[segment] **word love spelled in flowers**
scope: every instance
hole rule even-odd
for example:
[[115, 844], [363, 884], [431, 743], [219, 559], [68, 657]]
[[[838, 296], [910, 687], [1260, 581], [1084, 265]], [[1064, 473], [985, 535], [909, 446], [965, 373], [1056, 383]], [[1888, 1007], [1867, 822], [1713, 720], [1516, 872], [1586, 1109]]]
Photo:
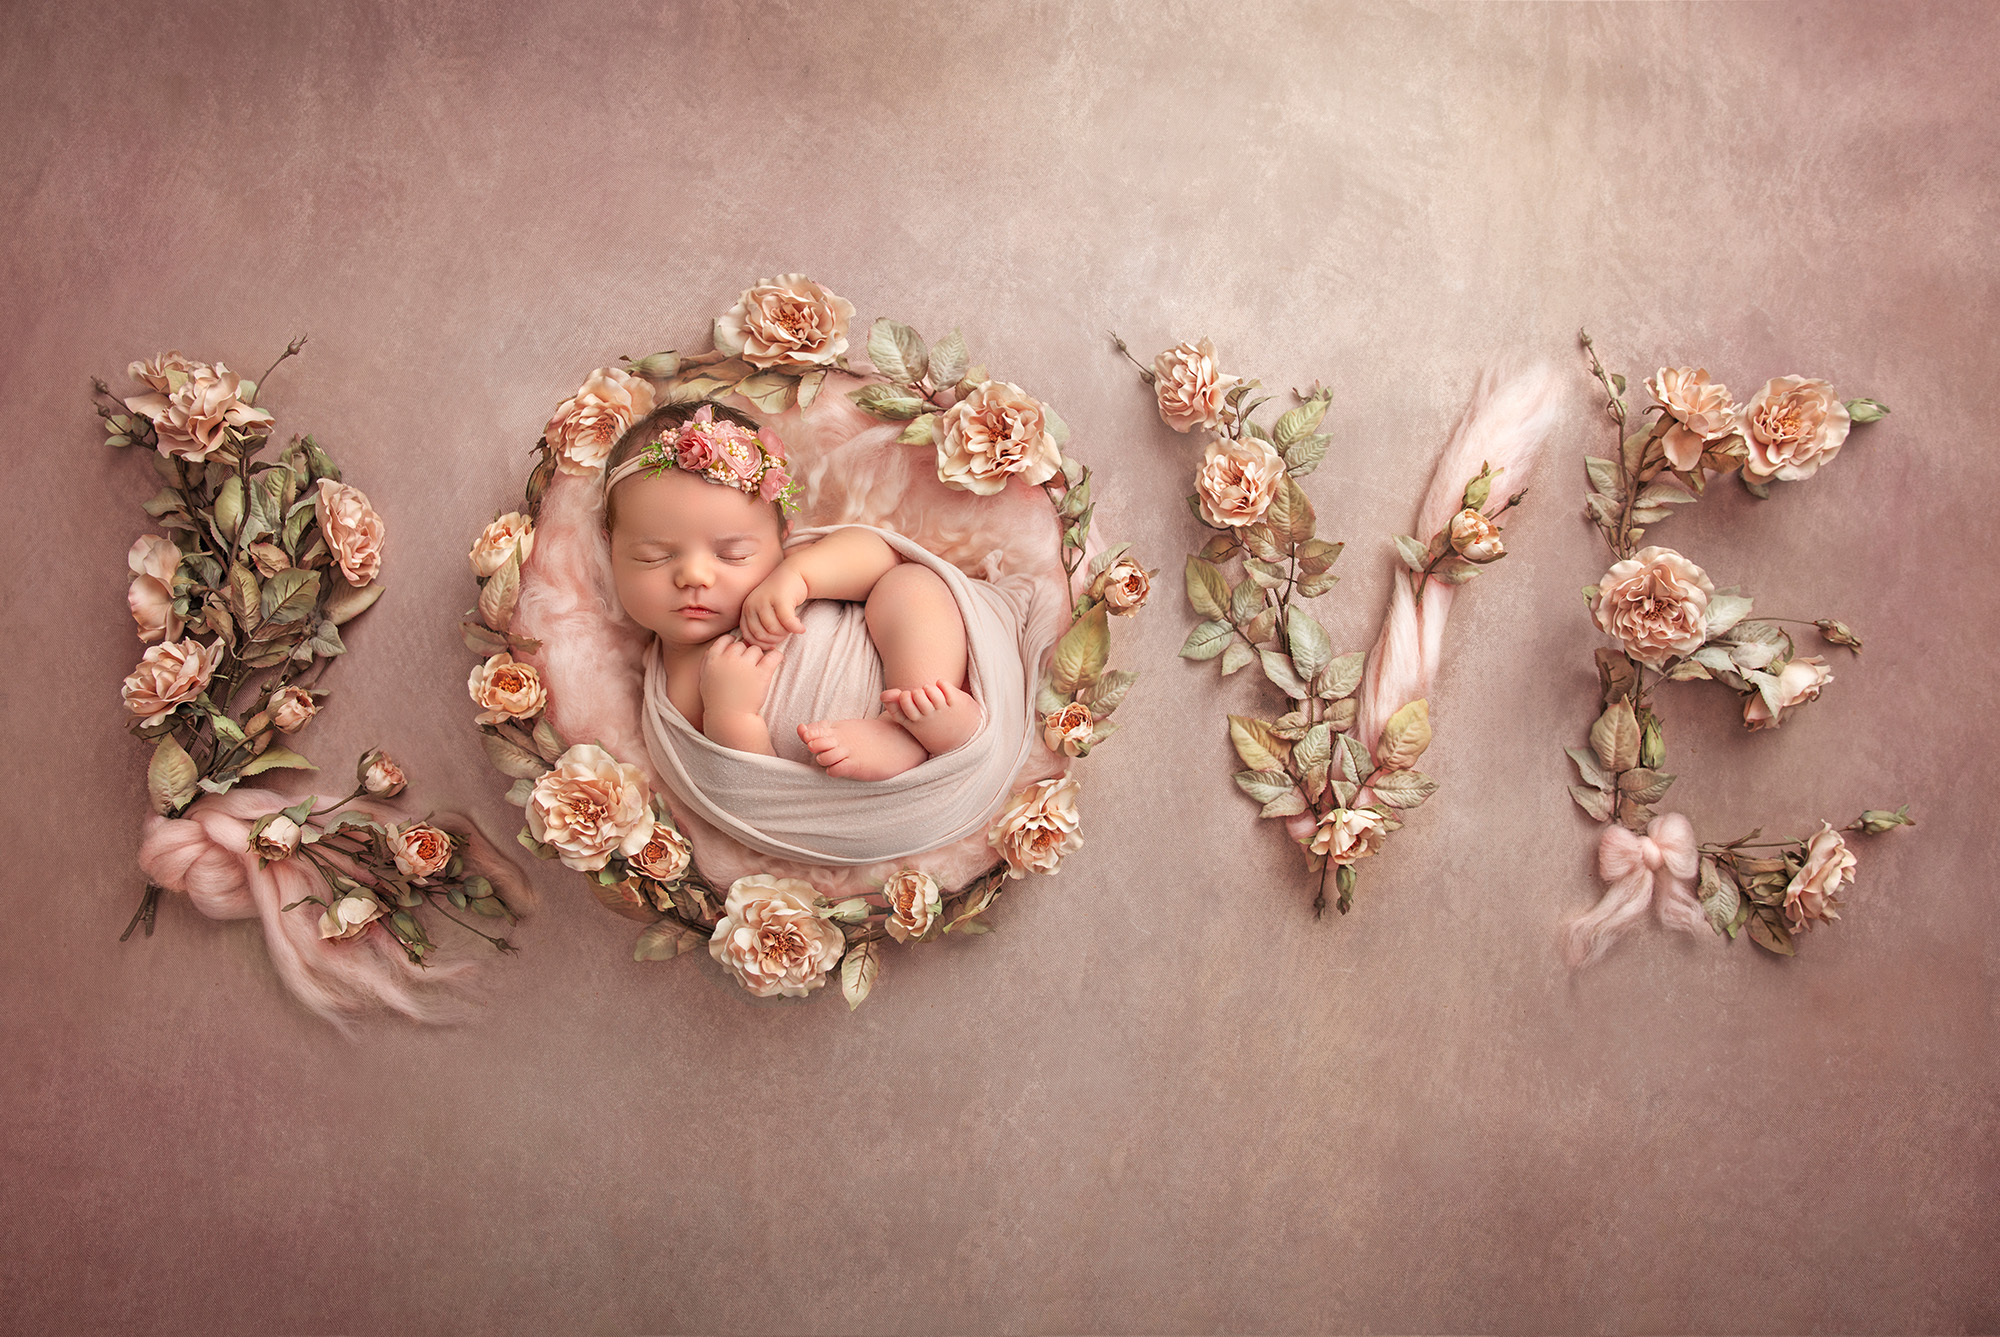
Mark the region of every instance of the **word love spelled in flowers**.
[[[525, 809], [524, 847], [584, 874], [603, 905], [647, 925], [634, 947], [636, 960], [673, 959], [700, 944], [751, 995], [805, 997], [836, 973], [850, 1009], [866, 999], [880, 973], [883, 941], [922, 943], [989, 932], [987, 914], [1011, 878], [1054, 871], [1082, 842], [1071, 763], [1114, 733], [1111, 717], [1138, 675], [1110, 667], [1110, 616], [1133, 614], [1146, 601], [1151, 575], [1118, 546], [1090, 554], [1091, 474], [1063, 450], [1069, 432], [1053, 409], [973, 364], [957, 331], [931, 345], [909, 326], [879, 318], [867, 334], [867, 368], [849, 362], [852, 304], [799, 273], [755, 283], [713, 325], [713, 349], [692, 355], [668, 351], [594, 370], [543, 429], [521, 507], [495, 518], [469, 552], [480, 595], [462, 636], [482, 661], [468, 682], [489, 759], [515, 782], [507, 797]], [[623, 432], [658, 406], [733, 399], [823, 444], [851, 469], [879, 423], [905, 424], [894, 444], [931, 447], [938, 481], [990, 508], [1032, 486], [1053, 505], [1069, 618], [1038, 694], [1043, 776], [1015, 792], [979, 837], [970, 880], [953, 889], [923, 867], [871, 872], [794, 865], [789, 872], [754, 871], [712, 883], [696, 862], [747, 858], [722, 832], [676, 813], [647, 766], [633, 711], [586, 659], [637, 661], [628, 628], [606, 613], [598, 479]], [[800, 497], [812, 517], [833, 465], [787, 458], [775, 432], [762, 434], [767, 496]], [[562, 609], [533, 622], [600, 639], [602, 655], [523, 633], [524, 606]], [[885, 520], [865, 503], [882, 480], [862, 477], [846, 490], [848, 508], [824, 507], [829, 523]], [[559, 667], [587, 703], [553, 700], [550, 677]], [[590, 742], [568, 742], [550, 716], [586, 722]], [[820, 398], [829, 383], [848, 387], [839, 404]]]
[[1282, 818], [1319, 879], [1312, 909], [1322, 914], [1332, 869], [1339, 912], [1351, 909], [1360, 861], [1376, 855], [1405, 812], [1426, 802], [1438, 785], [1415, 766], [1433, 739], [1427, 694], [1440, 661], [1443, 630], [1455, 589], [1507, 554], [1499, 521], [1521, 503], [1525, 489], [1509, 493], [1497, 483], [1524, 479], [1553, 418], [1558, 394], [1545, 367], [1507, 378], [1489, 373], [1438, 463], [1419, 513], [1416, 537], [1395, 539], [1403, 564], [1374, 653], [1335, 654], [1330, 636], [1304, 605], [1331, 590], [1343, 545], [1317, 538], [1314, 508], [1298, 481], [1319, 467], [1332, 438], [1320, 431], [1332, 392], [1316, 386], [1266, 428], [1251, 416], [1271, 397], [1257, 394], [1260, 382], [1223, 372], [1208, 339], [1176, 345], [1138, 368], [1153, 389], [1160, 418], [1175, 431], [1208, 434], [1189, 509], [1215, 535], [1184, 564], [1187, 598], [1199, 621], [1179, 652], [1187, 660], [1218, 660], [1225, 677], [1255, 663], [1288, 704], [1277, 716], [1228, 715], [1229, 736], [1245, 768], [1233, 778], [1267, 818]]
[[[263, 460], [275, 418], [257, 403], [260, 386], [228, 369], [168, 352], [128, 368], [143, 392], [118, 400], [103, 381], [93, 382], [109, 445], [146, 447], [164, 487], [143, 507], [162, 532], [142, 535], [130, 550], [128, 604], [146, 651], [122, 688], [132, 733], [154, 745], [147, 780], [152, 810], [139, 860], [151, 879], [124, 938], [141, 926], [151, 935], [162, 890], [183, 890], [210, 918], [262, 917], [273, 960], [294, 995], [340, 1025], [374, 1006], [429, 1020], [446, 1012], [420, 975], [436, 948], [424, 924], [427, 912], [454, 919], [447, 906], [511, 923], [506, 867], [469, 832], [456, 836], [429, 820], [396, 822], [344, 806], [360, 798], [391, 799], [406, 787], [402, 769], [378, 749], [359, 760], [355, 789], [336, 800], [232, 792], [239, 784], [273, 771], [318, 769], [289, 743], [326, 704], [321, 675], [346, 648], [339, 629], [377, 602], [385, 529], [380, 517], [311, 436], [293, 438], [274, 460]], [[321, 911], [313, 921], [288, 913], [307, 903]], [[507, 941], [456, 921], [503, 951]], [[270, 370], [301, 351], [303, 338], [287, 348]]]
[[[1665, 732], [1653, 696], [1664, 683], [1709, 681], [1737, 693], [1747, 730], [1772, 730], [1815, 699], [1835, 677], [1824, 656], [1802, 655], [1786, 625], [1812, 627], [1824, 643], [1859, 655], [1862, 640], [1840, 619], [1752, 618], [1753, 600], [1734, 587], [1718, 589], [1704, 569], [1673, 548], [1641, 543], [1649, 528], [1704, 497], [1715, 476], [1734, 471], [1749, 494], [1768, 500], [1774, 483], [1804, 482], [1835, 461], [1855, 424], [1878, 422], [1890, 410], [1870, 398], [1841, 401], [1825, 380], [1789, 375], [1770, 380], [1743, 405], [1703, 368], [1663, 367], [1645, 384], [1656, 403], [1635, 418], [1626, 401], [1626, 379], [1605, 370], [1587, 333], [1580, 336], [1620, 443], [1612, 457], [1586, 457], [1587, 512], [1615, 558], [1602, 580], [1582, 592], [1598, 629], [1618, 644], [1596, 651], [1602, 706], [1585, 748], [1566, 749], [1582, 779], [1569, 792], [1591, 819], [1608, 824], [1600, 840], [1599, 868], [1608, 888], [1595, 908], [1565, 924], [1558, 940], [1562, 956], [1573, 969], [1596, 961], [1655, 904], [1662, 923], [1688, 933], [1711, 929], [1733, 940], [1742, 931], [1767, 952], [1792, 957], [1800, 934], [1838, 916], [1839, 892], [1854, 880], [1857, 856], [1830, 823], [1799, 839], [1760, 842], [1761, 829], [1724, 844], [1697, 844], [1691, 823], [1680, 813], [1656, 815], [1654, 807], [1676, 781], [1665, 768]], [[1866, 811], [1843, 830], [1875, 835], [1914, 823], [1905, 808]]]

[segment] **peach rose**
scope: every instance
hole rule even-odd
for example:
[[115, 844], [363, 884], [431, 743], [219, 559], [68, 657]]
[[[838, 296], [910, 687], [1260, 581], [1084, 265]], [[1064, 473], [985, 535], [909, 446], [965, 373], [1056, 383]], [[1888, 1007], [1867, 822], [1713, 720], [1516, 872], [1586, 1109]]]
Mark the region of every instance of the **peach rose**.
[[154, 392], [124, 400], [127, 408], [154, 423], [159, 453], [201, 463], [228, 443], [231, 428], [244, 438], [269, 431], [273, 415], [240, 399], [241, 379], [224, 365], [189, 364], [177, 354], [164, 354], [151, 364], [133, 363], [133, 373], [155, 387]]
[[1113, 615], [1131, 615], [1145, 604], [1150, 594], [1150, 574], [1130, 558], [1120, 558], [1095, 577], [1088, 589], [1090, 597], [1103, 600]]
[[670, 882], [682, 876], [691, 865], [692, 851], [690, 843], [679, 831], [664, 822], [655, 822], [644, 848], [627, 858], [629, 866], [647, 877], [659, 882]]
[[1157, 355], [1154, 364], [1154, 384], [1160, 417], [1169, 426], [1182, 434], [1196, 427], [1213, 429], [1227, 419], [1227, 396], [1237, 383], [1239, 378], [1220, 372], [1210, 340], [1204, 338], [1196, 342], [1184, 342]]
[[1237, 440], [1217, 436], [1209, 441], [1195, 482], [1202, 519], [1217, 527], [1243, 527], [1260, 521], [1286, 477], [1283, 460], [1269, 444], [1252, 436]]
[[1079, 787], [1076, 780], [1066, 776], [1040, 781], [1015, 796], [989, 829], [989, 842], [1008, 863], [1009, 876], [1019, 878], [1028, 872], [1049, 873], [1056, 871], [1063, 856], [1079, 848], [1083, 841], [1079, 831], [1080, 820], [1075, 805]]
[[272, 695], [266, 707], [272, 723], [281, 731], [288, 734], [295, 732], [311, 720], [317, 712], [318, 706], [308, 692], [301, 688], [287, 685]]
[[559, 471], [575, 475], [586, 475], [601, 470], [617, 441], [632, 424], [652, 411], [655, 400], [652, 384], [619, 368], [605, 367], [593, 371], [579, 390], [560, 404], [544, 428], [544, 439], [557, 456]]
[[252, 840], [252, 852], [267, 863], [280, 861], [291, 857], [298, 849], [303, 831], [296, 821], [283, 813], [279, 813], [263, 824]]
[[128, 711], [147, 723], [161, 719], [179, 705], [194, 699], [204, 691], [226, 651], [220, 640], [203, 646], [191, 637], [158, 645], [146, 651], [135, 671], [123, 681], [122, 696]]
[[1488, 518], [1476, 509], [1467, 507], [1461, 511], [1451, 520], [1449, 534], [1452, 548], [1468, 561], [1477, 564], [1486, 564], [1504, 557], [1506, 550], [1499, 531]]
[[1649, 391], [1675, 421], [1661, 440], [1668, 460], [1675, 469], [1685, 472], [1695, 469], [1707, 444], [1738, 431], [1738, 410], [1726, 386], [1710, 380], [1706, 369], [1662, 368], [1646, 383]]
[[620, 763], [605, 750], [591, 743], [569, 747], [553, 768], [536, 780], [526, 806], [526, 821], [531, 837], [555, 848], [563, 864], [580, 872], [602, 869], [615, 851], [631, 858], [647, 845], [653, 828], [644, 777], [637, 767]]
[[468, 554], [473, 573], [482, 580], [497, 574], [517, 554], [521, 564], [525, 565], [532, 553], [535, 540], [534, 526], [528, 517], [518, 512], [507, 512], [486, 526]]
[[528, 719], [538, 714], [547, 706], [547, 694], [536, 669], [530, 665], [514, 661], [510, 653], [502, 651], [473, 668], [468, 681], [468, 689], [472, 700], [482, 709], [475, 719], [481, 724], [496, 725], [510, 719]]
[[736, 879], [727, 893], [723, 915], [714, 929], [709, 946], [711, 956], [729, 970], [746, 990], [758, 997], [803, 997], [824, 983], [827, 973], [844, 953], [845, 939], [838, 928], [818, 915], [814, 889], [805, 881], [759, 874]]
[[1061, 472], [1061, 452], [1049, 430], [1042, 405], [1013, 383], [985, 381], [936, 418], [931, 431], [936, 448], [938, 477], [950, 486], [979, 495], [995, 495], [1004, 489], [1010, 476], [1019, 475], [1024, 482], [1040, 485]]
[[1073, 757], [1081, 755], [1088, 747], [1095, 723], [1091, 710], [1083, 702], [1071, 702], [1060, 710], [1046, 715], [1043, 721], [1043, 740], [1049, 750]]
[[327, 907], [319, 922], [319, 932], [322, 939], [351, 939], [362, 933], [371, 922], [387, 913], [386, 907], [372, 897], [360, 895], [348, 895], [337, 900]]
[[1773, 479], [1792, 481], [1808, 478], [1836, 457], [1852, 425], [1850, 413], [1825, 380], [1788, 376], [1771, 380], [1743, 407], [1741, 425], [1749, 451], [1743, 473], [1758, 481]]
[[735, 306], [714, 321], [714, 347], [727, 356], [738, 357], [758, 368], [810, 369], [831, 366], [848, 348], [847, 333], [855, 310], [850, 303], [801, 274], [787, 274], [745, 289]]
[[889, 879], [882, 888], [890, 913], [885, 925], [887, 933], [898, 942], [906, 942], [927, 932], [942, 911], [942, 890], [935, 878], [927, 873], [907, 869]]
[[1803, 931], [1813, 922], [1838, 918], [1836, 892], [1853, 881], [1858, 861], [1839, 833], [1823, 822], [1821, 831], [1813, 835], [1807, 844], [1805, 862], [1788, 885], [1783, 910], [1793, 932]]
[[183, 620], [173, 607], [172, 585], [182, 557], [180, 550], [168, 539], [146, 534], [135, 542], [128, 554], [128, 566], [134, 578], [128, 590], [128, 605], [137, 625], [139, 638], [144, 642], [179, 639], [183, 630]]
[[1628, 655], [1656, 670], [1674, 656], [1690, 654], [1705, 642], [1705, 612], [1715, 587], [1699, 567], [1674, 550], [1652, 545], [1613, 565], [1600, 582], [1594, 617], [1602, 630], [1620, 641]]
[[386, 837], [386, 844], [398, 868], [403, 874], [420, 882], [444, 870], [451, 860], [454, 846], [452, 837], [446, 832], [424, 821], [390, 828]]
[[1370, 809], [1335, 808], [1321, 817], [1308, 843], [1310, 852], [1325, 856], [1336, 865], [1348, 865], [1377, 852], [1386, 836], [1386, 825], [1382, 815]]
[[380, 572], [381, 550], [385, 535], [384, 523], [360, 490], [323, 477], [318, 483], [315, 511], [321, 534], [348, 584], [358, 587], [371, 583]]
[[1772, 710], [1761, 692], [1754, 692], [1746, 699], [1744, 715], [1746, 726], [1751, 729], [1774, 728], [1780, 724], [1783, 712], [1795, 706], [1816, 699], [1823, 687], [1833, 680], [1833, 675], [1823, 659], [1816, 657], [1801, 657], [1790, 660], [1777, 676], [1779, 704], [1777, 711]]
[[363, 755], [357, 765], [357, 780], [365, 792], [375, 797], [389, 798], [401, 793], [407, 785], [405, 773], [392, 757], [377, 748]]

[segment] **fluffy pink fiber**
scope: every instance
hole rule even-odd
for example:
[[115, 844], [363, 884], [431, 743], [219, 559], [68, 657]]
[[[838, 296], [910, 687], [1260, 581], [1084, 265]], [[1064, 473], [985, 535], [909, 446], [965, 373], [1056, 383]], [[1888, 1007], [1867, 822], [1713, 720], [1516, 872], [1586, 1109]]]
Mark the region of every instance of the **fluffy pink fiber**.
[[[754, 872], [802, 878], [831, 898], [872, 890], [901, 868], [930, 872], [947, 888], [963, 885], [992, 864], [996, 856], [982, 834], [904, 861], [846, 868], [799, 864], [753, 852], [682, 808], [653, 771], [644, 745], [640, 706], [642, 665], [650, 634], [624, 616], [613, 593], [598, 476], [559, 475], [544, 498], [533, 556], [525, 568], [514, 630], [543, 642], [532, 657], [550, 692], [549, 718], [567, 743], [597, 742], [620, 760], [641, 768], [692, 844], [700, 871], [719, 888]], [[981, 497], [948, 488], [937, 479], [930, 448], [895, 444], [901, 425], [884, 425], [852, 406], [845, 393], [860, 382], [831, 377], [810, 409], [761, 419], [783, 439], [806, 499], [793, 523], [801, 527], [851, 523], [875, 525], [902, 533], [971, 574], [1003, 585], [1018, 581], [1031, 611], [1030, 643], [1050, 643], [1063, 627], [1067, 607], [1055, 520], [1040, 490], [1016, 483], [997, 496]], [[1015, 780], [1015, 790], [1066, 771], [1066, 760], [1037, 745]]]
[[[325, 940], [318, 935], [319, 909], [309, 905], [285, 913], [281, 907], [311, 895], [327, 896], [326, 888], [311, 867], [298, 857], [261, 868], [248, 849], [248, 832], [258, 818], [295, 803], [295, 799], [265, 791], [241, 790], [200, 799], [183, 818], [148, 817], [139, 854], [139, 866], [152, 882], [167, 890], [186, 893], [200, 913], [217, 920], [260, 918], [271, 960], [285, 986], [306, 1007], [351, 1035], [355, 1019], [384, 1009], [423, 1024], [462, 1020], [468, 1015], [474, 963], [462, 958], [424, 967], [411, 963], [386, 930], [373, 925], [352, 940]], [[459, 836], [470, 867], [493, 882], [512, 907], [525, 910], [530, 893], [512, 864], [497, 854], [465, 819], [448, 816], [431, 819]]]

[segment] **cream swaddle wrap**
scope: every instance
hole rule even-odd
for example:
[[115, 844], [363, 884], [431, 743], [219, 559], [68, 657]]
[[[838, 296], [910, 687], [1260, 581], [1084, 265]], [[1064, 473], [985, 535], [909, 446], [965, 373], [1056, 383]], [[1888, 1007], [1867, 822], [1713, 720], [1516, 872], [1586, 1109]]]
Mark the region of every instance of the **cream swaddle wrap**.
[[693, 728], [668, 698], [665, 669], [656, 643], [646, 655], [643, 710], [646, 747], [654, 766], [676, 797], [744, 846], [768, 855], [844, 867], [917, 855], [981, 831], [1008, 796], [1034, 739], [1031, 672], [1047, 645], [1027, 645], [1031, 623], [1022, 593], [974, 578], [901, 534], [867, 525], [837, 525], [797, 531], [786, 541], [788, 549], [842, 528], [860, 528], [881, 538], [905, 559], [925, 566], [945, 580], [966, 626], [970, 693], [983, 705], [982, 723], [966, 744], [883, 781], [861, 781], [831, 776], [810, 762], [796, 732], [798, 723], [879, 715], [884, 673], [860, 604], [813, 600], [800, 609], [807, 631], [788, 638], [762, 712], [780, 756], [764, 756], [723, 747]]

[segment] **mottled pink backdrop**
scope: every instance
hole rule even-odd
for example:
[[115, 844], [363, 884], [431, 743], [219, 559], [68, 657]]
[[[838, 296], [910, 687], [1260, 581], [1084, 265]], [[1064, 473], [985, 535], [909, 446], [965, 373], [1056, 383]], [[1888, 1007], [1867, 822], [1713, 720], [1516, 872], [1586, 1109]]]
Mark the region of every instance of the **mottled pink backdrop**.
[[[2000, 11], [1987, 6], [1592, 5], [328, 5], [10, 5], [0, 61], [4, 470], [5, 917], [0, 1326], [44, 1332], [1954, 1332], [2000, 1328], [1993, 899], [1995, 270]], [[121, 596], [151, 471], [99, 445], [86, 382], [168, 346], [255, 373], [297, 331], [312, 342], [268, 387], [282, 430], [314, 430], [388, 518], [387, 599], [352, 631], [330, 711], [301, 742], [334, 773], [378, 741], [400, 753], [428, 799], [514, 829], [472, 729], [454, 620], [473, 597], [463, 550], [510, 497], [550, 406], [613, 356], [697, 345], [746, 282], [795, 268], [935, 334], [961, 324], [978, 357], [1060, 407], [1101, 477], [1100, 525], [1173, 573], [1197, 534], [1181, 502], [1195, 446], [1160, 427], [1106, 329], [1147, 350], [1200, 334], [1274, 386], [1331, 384], [1333, 450], [1308, 490], [1350, 555], [1323, 612], [1344, 648], [1366, 641], [1386, 591], [1388, 551], [1483, 360], [1511, 346], [1559, 361], [1578, 394], [1503, 564], [1464, 601], [1433, 702], [1441, 794], [1370, 868], [1350, 918], [1313, 923], [1297, 856], [1233, 789], [1220, 713], [1260, 694], [1173, 658], [1191, 619], [1170, 588], [1119, 644], [1144, 675], [1116, 741], [1086, 764], [1086, 844], [1059, 876], [1010, 896], [990, 938], [893, 954], [864, 1009], [746, 1003], [702, 960], [632, 964], [632, 932], [556, 868], [479, 1025], [443, 1034], [383, 1026], [348, 1044], [282, 994], [252, 924], [213, 925], [172, 901], [150, 941], [115, 942], [134, 901], [145, 753], [123, 731], [116, 686], [139, 651]], [[1698, 361], [1739, 390], [1796, 370], [1895, 407], [1816, 481], [1760, 506], [1727, 487], [1669, 539], [1779, 613], [1845, 615], [1868, 641], [1823, 700], [1771, 735], [1744, 737], [1723, 693], [1687, 688], [1667, 708], [1678, 803], [1710, 838], [1910, 800], [1924, 826], [1868, 845], [1848, 918], [1795, 961], [1649, 932], [1581, 980], [1558, 967], [1551, 931], [1595, 896], [1590, 830], [1562, 789], [1590, 709], [1592, 637], [1577, 596], [1604, 560], [1577, 507], [1583, 451], [1603, 448], [1572, 342], [1584, 323], [1627, 372]]]

